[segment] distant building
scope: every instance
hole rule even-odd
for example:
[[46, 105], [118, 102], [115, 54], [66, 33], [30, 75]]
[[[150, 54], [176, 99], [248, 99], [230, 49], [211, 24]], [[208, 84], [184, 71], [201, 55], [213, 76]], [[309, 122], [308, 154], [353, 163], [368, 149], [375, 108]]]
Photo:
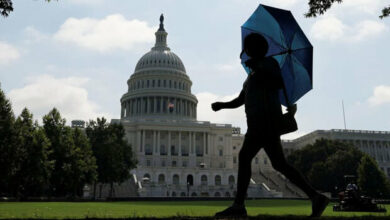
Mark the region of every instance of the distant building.
[[354, 146], [361, 151], [366, 153], [376, 160], [380, 168], [389, 178], [390, 176], [390, 131], [378, 131], [356, 130], [334, 129], [331, 130], [317, 130], [291, 141], [284, 142], [284, 149], [287, 155], [288, 154], [297, 149], [299, 149], [309, 144], [313, 144], [317, 140], [323, 138], [325, 139], [336, 140], [344, 142], [349, 143]]
[[81, 120], [72, 120], [71, 123], [71, 127], [74, 128], [85, 128], [85, 121]]

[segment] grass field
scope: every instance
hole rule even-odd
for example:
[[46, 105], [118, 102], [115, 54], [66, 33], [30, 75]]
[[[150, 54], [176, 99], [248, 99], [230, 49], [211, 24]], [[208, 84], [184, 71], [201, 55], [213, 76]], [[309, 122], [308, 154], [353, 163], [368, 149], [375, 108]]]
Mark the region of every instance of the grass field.
[[[140, 201], [134, 202], [0, 202], [0, 218], [55, 218], [59, 219], [68, 218], [145, 218], [156, 217], [160, 218], [189, 216], [192, 217], [212, 217], [214, 213], [223, 209], [230, 205], [231, 201], [168, 201], [162, 202]], [[296, 200], [250, 200], [246, 202], [248, 215], [253, 216], [264, 215], [270, 217], [269, 215], [283, 217], [289, 216], [289, 218], [298, 219], [311, 213], [311, 206], [308, 201]], [[334, 217], [356, 217], [361, 216], [366, 218], [376, 216], [382, 219], [390, 218], [390, 213], [385, 213], [341, 212], [332, 212], [332, 204], [330, 204], [325, 211], [323, 216]], [[390, 204], [385, 207], [390, 211]]]

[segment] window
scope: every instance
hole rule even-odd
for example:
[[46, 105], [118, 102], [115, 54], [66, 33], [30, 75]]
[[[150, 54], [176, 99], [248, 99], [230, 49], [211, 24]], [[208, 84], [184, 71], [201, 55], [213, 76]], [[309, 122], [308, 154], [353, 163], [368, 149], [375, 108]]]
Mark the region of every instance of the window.
[[188, 162], [185, 160], [183, 160], [182, 163], [182, 167], [187, 167], [188, 166]]
[[165, 183], [165, 178], [164, 174], [160, 174], [158, 177], [158, 183], [161, 184]]
[[208, 185], [207, 176], [206, 175], [202, 175], [201, 178], [201, 185]]
[[150, 84], [148, 79], [147, 82], [147, 88], [149, 88], [149, 84]]
[[151, 166], [151, 161], [150, 160], [146, 160], [146, 166], [149, 167]]
[[155, 87], [155, 80], [152, 80], [152, 87]]
[[233, 146], [233, 150], [236, 150], [236, 146]]
[[172, 161], [172, 167], [176, 167], [177, 163], [176, 161]]
[[259, 161], [257, 157], [255, 159], [255, 164], [258, 164]]
[[267, 164], [268, 162], [267, 158], [264, 158], [264, 164]]
[[223, 156], [223, 150], [221, 149], [219, 149], [219, 156]]
[[163, 87], [166, 87], [166, 80], [163, 80]]
[[221, 141], [223, 141], [223, 137], [219, 137], [219, 141], [223, 142]]
[[233, 158], [233, 163], [237, 163], [237, 157], [235, 155]]
[[160, 87], [160, 80], [158, 80], [158, 87]]
[[177, 83], [178, 82], [174, 81], [174, 86], [175, 90], [177, 87]]
[[161, 166], [164, 167], [166, 166], [166, 161], [164, 160], [161, 161]]
[[172, 181], [174, 185], [179, 185], [179, 175], [175, 174], [175, 176], [174, 174], [172, 180], [174, 181]]
[[215, 178], [215, 185], [221, 185], [221, 176], [220, 175], [216, 175]]

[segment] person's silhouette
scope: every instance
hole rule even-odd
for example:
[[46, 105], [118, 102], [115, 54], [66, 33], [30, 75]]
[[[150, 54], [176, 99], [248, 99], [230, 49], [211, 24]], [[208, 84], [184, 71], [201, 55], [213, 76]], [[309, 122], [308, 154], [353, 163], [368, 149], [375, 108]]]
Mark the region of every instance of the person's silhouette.
[[[238, 97], [229, 102], [215, 102], [211, 106], [214, 111], [218, 111], [222, 109], [235, 108], [245, 104], [245, 109], [247, 120], [247, 130], [243, 144], [239, 154], [238, 178], [237, 183], [237, 193], [233, 205], [220, 212], [216, 213], [216, 217], [231, 216], [245, 216], [247, 215], [244, 203], [245, 197], [251, 176], [251, 162], [260, 149], [264, 149], [271, 161], [273, 168], [281, 173], [285, 176], [293, 183], [305, 192], [312, 201], [312, 216], [320, 216], [330, 200], [315, 190], [304, 178], [300, 172], [286, 162], [281, 144], [279, 127], [282, 119], [282, 113], [281, 104], [279, 98], [279, 90], [283, 88], [283, 81], [280, 68], [278, 63], [273, 57], [265, 57], [268, 50], [268, 44], [265, 38], [261, 35], [253, 33], [247, 36], [244, 40], [244, 50], [241, 55], [245, 52], [250, 58], [245, 65], [250, 68], [252, 72], [248, 76]], [[290, 113], [295, 114], [296, 110], [296, 104], [287, 109]]]

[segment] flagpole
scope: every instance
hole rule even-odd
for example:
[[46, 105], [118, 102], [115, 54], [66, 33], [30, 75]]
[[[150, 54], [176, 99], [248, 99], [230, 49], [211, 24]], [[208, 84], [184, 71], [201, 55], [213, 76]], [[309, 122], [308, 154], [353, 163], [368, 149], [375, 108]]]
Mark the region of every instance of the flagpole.
[[347, 128], [346, 127], [346, 123], [345, 114], [344, 103], [342, 99], [342, 107], [343, 113], [344, 127], [345, 131]]

